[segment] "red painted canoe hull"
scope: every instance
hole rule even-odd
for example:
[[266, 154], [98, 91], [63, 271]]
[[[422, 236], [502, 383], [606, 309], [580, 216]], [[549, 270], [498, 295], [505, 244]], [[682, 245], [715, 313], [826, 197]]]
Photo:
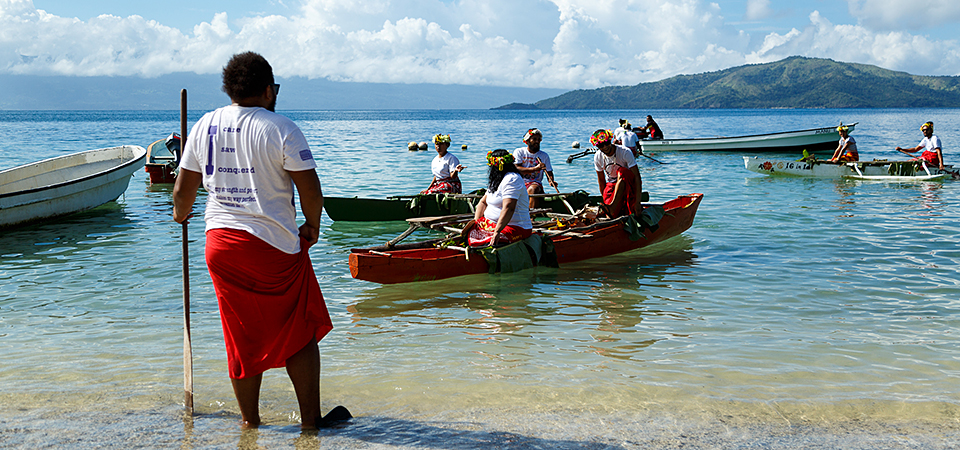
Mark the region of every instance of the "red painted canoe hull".
[[[433, 280], [488, 272], [488, 263], [479, 253], [473, 252], [467, 257], [463, 251], [447, 249], [427, 248], [425, 249], [397, 250], [378, 252], [367, 249], [352, 249], [349, 258], [350, 273], [354, 278], [386, 284]], [[692, 226], [699, 205], [703, 194], [689, 194], [664, 203], [664, 214], [656, 231], [644, 230], [645, 239], [631, 241], [621, 222], [586, 232], [592, 237], [554, 237], [553, 241], [559, 265], [621, 253], [645, 247], [681, 234]]]

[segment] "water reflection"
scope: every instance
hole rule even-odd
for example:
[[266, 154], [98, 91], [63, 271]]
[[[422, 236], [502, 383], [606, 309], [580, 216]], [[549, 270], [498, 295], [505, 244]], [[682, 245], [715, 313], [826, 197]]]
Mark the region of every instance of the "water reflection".
[[123, 206], [115, 202], [110, 202], [99, 207], [53, 220], [0, 231], [0, 261], [9, 262], [9, 258], [21, 258], [27, 256], [37, 256], [44, 262], [50, 259], [62, 259], [70, 256], [74, 253], [90, 249], [124, 245], [124, 243], [110, 238], [125, 232], [136, 225]]
[[[637, 338], [642, 321], [648, 318], [684, 320], [688, 312], [684, 301], [674, 300], [687, 290], [684, 285], [693, 282], [692, 268], [697, 264], [697, 256], [693, 251], [694, 240], [687, 236], [680, 236], [649, 249], [569, 265], [559, 269], [541, 268], [515, 273], [494, 275], [480, 274], [428, 282], [376, 286], [358, 293], [356, 302], [346, 308], [355, 326], [392, 330], [392, 323], [429, 323], [431, 328], [439, 326], [457, 329], [471, 340], [503, 341], [504, 335], [529, 338], [553, 330], [574, 328], [589, 334], [593, 340], [586, 345], [592, 352], [615, 358], [631, 359], [639, 351], [661, 339], [648, 334]], [[580, 341], [575, 346], [584, 347]]]

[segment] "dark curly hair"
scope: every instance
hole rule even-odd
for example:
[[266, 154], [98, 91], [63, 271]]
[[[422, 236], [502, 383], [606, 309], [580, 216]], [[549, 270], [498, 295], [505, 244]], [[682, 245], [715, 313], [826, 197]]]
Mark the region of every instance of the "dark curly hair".
[[223, 69], [222, 74], [223, 85], [222, 90], [234, 101], [262, 94], [266, 87], [274, 83], [272, 68], [265, 58], [255, 52], [245, 52], [234, 55]]
[[[506, 174], [511, 172], [520, 174], [514, 163], [505, 163], [502, 171], [497, 166], [489, 165], [488, 180], [488, 192], [496, 192], [503, 179]], [[500, 157], [510, 154], [506, 149], [496, 149], [490, 155], [494, 157]]]

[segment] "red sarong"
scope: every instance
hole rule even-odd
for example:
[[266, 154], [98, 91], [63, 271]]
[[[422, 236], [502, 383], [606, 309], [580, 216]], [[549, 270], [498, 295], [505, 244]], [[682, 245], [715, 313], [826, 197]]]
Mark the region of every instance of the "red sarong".
[[458, 194], [462, 193], [462, 185], [458, 178], [457, 179], [449, 178], [444, 179], [435, 179], [427, 189], [421, 192], [421, 194], [453, 193]]
[[[634, 214], [638, 212], [633, 210], [633, 205], [636, 198], [636, 184], [637, 180], [633, 171], [622, 167], [618, 167], [617, 172], [618, 180], [624, 181], [620, 188], [624, 190], [622, 198], [623, 206], [619, 211], [619, 215], [624, 215], [623, 208], [626, 208], [626, 214]], [[604, 203], [612, 207], [616, 206], [611, 204], [614, 200], [617, 185], [617, 181], [606, 183], [602, 194]]]
[[939, 169], [940, 163], [939, 156], [937, 152], [929, 151], [925, 149], [919, 157], [919, 158], [927, 163], [928, 167], [933, 166]]
[[292, 255], [285, 253], [245, 231], [222, 228], [209, 230], [206, 234], [205, 256], [208, 269], [216, 291], [225, 341], [230, 378], [241, 379], [258, 375], [269, 369], [284, 367], [286, 360], [302, 349], [314, 339], [319, 342], [333, 327], [308, 254], [307, 242], [301, 239], [301, 253]]
[[[488, 219], [485, 217], [481, 217], [469, 232], [468, 237], [468, 244], [472, 246], [481, 246], [489, 244], [493, 237], [493, 232], [496, 228], [497, 223]], [[528, 238], [532, 235], [532, 229], [525, 229], [511, 225], [507, 225], [501, 232], [499, 238], [495, 244], [506, 244], [511, 243]]]

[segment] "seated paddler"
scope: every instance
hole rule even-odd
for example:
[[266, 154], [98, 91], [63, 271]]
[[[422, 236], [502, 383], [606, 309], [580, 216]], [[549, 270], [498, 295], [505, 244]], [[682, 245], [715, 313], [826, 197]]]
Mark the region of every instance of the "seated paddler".
[[498, 149], [487, 153], [487, 161], [489, 169], [487, 191], [476, 207], [474, 219], [475, 223], [468, 233], [468, 243], [472, 246], [479, 246], [491, 244], [500, 245], [511, 243], [527, 238], [532, 235], [532, 223], [529, 211], [529, 195], [524, 180], [515, 166], [513, 156], [506, 149]]
[[852, 136], [849, 136], [849, 127], [842, 125], [837, 128], [840, 137], [838, 145], [833, 155], [829, 160], [831, 162], [854, 162], [859, 161], [859, 157], [856, 142]]
[[594, 159], [600, 193], [601, 191], [605, 208], [609, 216], [616, 217], [627, 214], [638, 214], [641, 210], [641, 198], [642, 182], [636, 160], [630, 149], [613, 143], [613, 135], [610, 130], [600, 129], [593, 134], [590, 140], [592, 145], [598, 149]]
[[451, 139], [450, 135], [446, 135], [436, 134], [433, 139], [437, 155], [432, 161], [431, 166], [433, 177], [431, 184], [427, 189], [421, 192], [421, 194], [453, 193], [457, 194], [462, 193], [462, 186], [458, 175], [465, 167], [461, 165], [459, 159], [448, 151], [451, 143]]

